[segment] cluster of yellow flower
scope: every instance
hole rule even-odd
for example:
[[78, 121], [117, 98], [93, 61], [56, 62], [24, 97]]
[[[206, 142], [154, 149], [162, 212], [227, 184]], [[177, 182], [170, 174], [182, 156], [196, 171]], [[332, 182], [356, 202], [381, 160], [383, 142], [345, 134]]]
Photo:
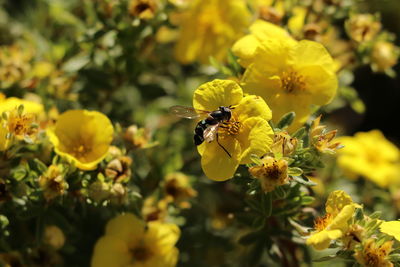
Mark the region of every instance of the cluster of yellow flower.
[[[374, 215], [369, 216], [364, 215], [362, 206], [352, 201], [352, 198], [343, 191], [334, 191], [330, 193], [325, 206], [326, 214], [322, 217], [315, 219], [314, 231], [305, 243], [312, 246], [318, 250], [323, 250], [329, 247], [333, 240], [336, 242], [341, 251], [348, 251], [350, 256], [353, 254], [357, 262], [363, 266], [394, 266], [392, 262], [395, 256], [392, 247], [394, 242], [391, 237], [400, 241], [399, 231], [400, 221], [384, 221], [380, 220]], [[337, 252], [337, 256], [342, 252]]]

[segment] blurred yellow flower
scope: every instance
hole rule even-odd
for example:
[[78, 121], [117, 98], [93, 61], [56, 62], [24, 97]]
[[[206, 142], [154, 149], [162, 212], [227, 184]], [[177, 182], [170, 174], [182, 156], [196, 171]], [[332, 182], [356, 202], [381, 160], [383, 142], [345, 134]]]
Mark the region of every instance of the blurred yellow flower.
[[91, 262], [91, 267], [118, 267], [122, 266], [143, 267], [172, 267], [176, 265], [179, 252], [175, 245], [180, 235], [180, 229], [174, 224], [170, 224], [154, 221], [148, 223], [146, 227], [144, 222], [139, 219], [133, 214], [127, 213], [116, 217], [107, 223], [105, 235], [96, 242]]
[[96, 168], [97, 164], [103, 160], [107, 154], [110, 145], [113, 139], [113, 127], [109, 119], [101, 113], [96, 111], [80, 110], [71, 110], [65, 112], [59, 116], [54, 128], [47, 131], [50, 139], [55, 148], [55, 152], [61, 156], [74, 163], [79, 169], [86, 170], [92, 170]]
[[44, 231], [44, 235], [43, 239], [44, 242], [52, 247], [57, 250], [63, 247], [65, 243], [65, 236], [62, 230], [58, 227], [54, 225], [49, 225], [45, 227]]
[[326, 203], [325, 210], [326, 208], [326, 214], [324, 217], [320, 217], [315, 220], [314, 225], [315, 232], [307, 239], [306, 244], [313, 246], [316, 250], [321, 250], [325, 249], [329, 247], [331, 241], [338, 239], [344, 236], [349, 227], [348, 221], [353, 215], [356, 209], [359, 205], [353, 203], [351, 197], [347, 195], [344, 191], [339, 190], [331, 192]]
[[33, 53], [32, 49], [28, 47], [23, 47], [17, 44], [15, 44], [8, 46], [0, 46], [0, 87], [5, 88], [9, 87], [16, 83], [21, 82], [29, 72], [31, 69], [30, 61], [31, 61]]
[[345, 22], [345, 26], [348, 34], [353, 40], [357, 42], [361, 42], [370, 41], [376, 37], [381, 28], [381, 24], [377, 16], [370, 14], [354, 14]]
[[379, 130], [373, 130], [369, 132], [362, 132], [356, 133], [354, 137], [341, 137], [337, 139], [344, 147], [338, 151], [338, 164], [345, 172], [349, 178], [357, 178], [358, 176], [362, 176], [370, 180], [379, 186], [385, 188], [393, 184], [400, 184], [400, 151], [396, 146], [387, 140]]
[[39, 78], [42, 79], [49, 76], [51, 74], [55, 67], [53, 64], [45, 61], [38, 61], [34, 66], [33, 70], [33, 74], [34, 76]]
[[297, 43], [289, 39], [270, 39], [262, 42], [255, 52], [254, 61], [246, 70], [242, 79], [242, 85], [245, 92], [252, 94], [260, 95], [270, 106], [274, 113], [273, 121], [277, 123], [283, 115], [291, 111], [296, 112], [296, 118], [290, 129], [292, 130], [302, 125], [307, 119], [312, 110], [312, 105], [327, 105], [335, 96], [338, 83], [335, 71], [335, 65], [330, 55], [322, 45], [316, 42], [303, 40]]
[[138, 17], [141, 19], [149, 19], [153, 18], [157, 10], [157, 6], [158, 4], [157, 0], [131, 0], [129, 3], [129, 13], [133, 16]]
[[250, 13], [244, 0], [211, 0], [207, 1], [201, 0], [193, 0], [188, 8], [184, 13], [180, 21], [181, 30], [179, 36], [175, 49], [175, 57], [182, 63], [187, 64], [195, 61], [199, 61], [204, 64], [209, 63], [209, 57], [212, 56], [218, 61], [225, 61], [227, 53], [233, 42], [243, 35], [250, 22]]
[[[201, 162], [203, 170], [208, 178], [218, 181], [223, 181], [232, 178], [239, 164], [247, 164], [251, 163], [251, 155], [253, 154], [260, 157], [269, 151], [271, 145], [273, 140], [273, 132], [268, 122], [272, 116], [271, 111], [263, 99], [254, 95], [248, 95], [244, 96], [241, 88], [236, 82], [229, 80], [214, 80], [214, 81], [206, 83], [197, 88], [194, 93], [193, 104], [194, 108], [201, 110], [213, 111], [218, 109], [221, 105], [226, 107], [233, 106], [231, 119], [223, 124], [223, 127], [219, 127], [218, 132], [220, 146], [216, 140], [209, 142], [204, 142], [198, 146], [198, 151], [202, 157]], [[220, 147], [222, 146], [232, 155], [230, 156]]]
[[392, 236], [399, 241], [400, 241], [400, 221], [383, 221], [380, 226], [380, 230], [381, 232], [389, 235]]
[[197, 193], [191, 186], [188, 176], [179, 172], [175, 172], [177, 173], [172, 173], [168, 174], [165, 178], [164, 185], [164, 189], [167, 201], [173, 201], [182, 208], [189, 208], [190, 206], [189, 199], [195, 197]]
[[398, 58], [400, 53], [400, 49], [393, 44], [394, 43], [383, 41], [379, 41], [374, 44], [372, 51], [371, 58], [372, 62], [371, 67], [372, 65], [373, 70], [381, 72], [387, 71], [388, 70], [392, 67], [397, 64]]
[[376, 239], [370, 238], [363, 245], [361, 250], [357, 250], [354, 256], [358, 263], [363, 266], [370, 267], [394, 267], [393, 263], [388, 259], [388, 256], [392, 250], [393, 241], [387, 241], [380, 245]]
[[292, 39], [287, 31], [280, 27], [276, 25], [259, 19], [254, 22], [249, 29], [251, 33], [243, 37], [236, 41], [232, 48], [232, 52], [239, 58], [237, 62], [244, 67], [247, 67], [255, 61], [255, 54], [257, 49], [263, 41], [270, 39], [287, 39], [293, 43], [297, 42]]

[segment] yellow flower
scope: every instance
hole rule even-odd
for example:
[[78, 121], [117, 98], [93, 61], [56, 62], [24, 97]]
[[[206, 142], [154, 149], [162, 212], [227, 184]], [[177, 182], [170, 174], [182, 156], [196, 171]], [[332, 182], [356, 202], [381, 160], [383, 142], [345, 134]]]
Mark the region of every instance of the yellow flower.
[[280, 186], [288, 183], [289, 179], [288, 172], [288, 163], [286, 160], [282, 159], [277, 160], [271, 157], [267, 156], [262, 159], [262, 165], [249, 168], [250, 174], [254, 177], [260, 179], [261, 184], [262, 188], [265, 192], [270, 192], [274, 190], [276, 186]]
[[399, 177], [400, 169], [400, 155], [399, 150], [395, 145], [388, 141], [380, 131], [376, 130], [373, 130], [369, 132], [362, 132], [356, 133], [354, 137], [342, 137], [337, 139], [344, 147], [338, 151], [338, 164], [346, 173], [349, 178], [355, 178], [358, 176], [362, 176], [370, 180], [379, 186], [385, 188], [393, 184], [398, 184], [400, 181]]
[[383, 72], [389, 69], [394, 66], [397, 62], [399, 55], [399, 48], [397, 47], [392, 43], [384, 41], [379, 41], [374, 44], [372, 51], [371, 57], [372, 63], [372, 68], [376, 71]]
[[329, 247], [331, 241], [343, 237], [346, 233], [349, 227], [348, 221], [353, 215], [355, 210], [358, 205], [352, 202], [351, 197], [347, 195], [344, 191], [334, 191], [330, 193], [330, 194], [326, 203], [326, 215], [322, 217], [316, 219], [314, 225], [315, 232], [307, 239], [306, 244], [313, 246], [316, 250], [321, 250], [325, 249]]
[[[0, 151], [3, 151], [9, 148], [13, 143], [14, 138], [21, 140], [25, 138], [33, 139], [38, 130], [37, 129], [37, 119], [44, 116], [44, 110], [43, 105], [38, 103], [13, 97], [8, 98], [0, 97]], [[21, 111], [20, 106], [24, 106]]]
[[335, 74], [335, 65], [330, 55], [322, 45], [316, 42], [303, 40], [297, 43], [289, 39], [271, 39], [263, 42], [257, 49], [254, 57], [254, 61], [247, 69], [242, 80], [243, 91], [253, 94], [259, 95], [265, 99], [269, 104], [274, 113], [274, 117], [273, 121], [276, 122], [285, 114], [291, 111], [296, 112], [296, 118], [291, 127], [292, 130], [302, 125], [307, 119], [312, 110], [312, 105], [324, 105], [329, 103], [335, 95], [338, 84], [337, 78]]
[[178, 41], [175, 48], [175, 55], [179, 62], [186, 64], [195, 61], [199, 61], [204, 64], [208, 64], [210, 55], [219, 61], [224, 61], [227, 55], [227, 51], [231, 46], [233, 42], [243, 35], [250, 22], [250, 14], [247, 8], [244, 0], [211, 0], [207, 1], [201, 0], [193, 0], [188, 8], [183, 15], [180, 23], [181, 29]]
[[270, 39], [280, 39], [278, 38], [287, 39], [295, 44], [295, 42], [290, 36], [287, 31], [280, 27], [271, 23], [261, 20], [256, 20], [249, 28], [250, 32], [251, 33], [241, 38], [234, 44], [232, 48], [232, 52], [239, 58], [238, 61], [243, 67], [248, 67], [255, 59], [255, 53], [257, 49], [263, 41]]
[[381, 232], [392, 236], [399, 241], [400, 241], [400, 221], [384, 221], [380, 226], [380, 230]]
[[363, 245], [362, 250], [358, 250], [354, 255], [358, 263], [359, 263], [363, 266], [370, 267], [394, 267], [393, 263], [387, 258], [389, 254], [392, 250], [393, 241], [386, 241], [383, 245], [378, 245], [376, 239], [370, 238]]
[[47, 131], [51, 142], [55, 148], [55, 152], [61, 156], [74, 163], [79, 169], [86, 170], [92, 170], [96, 168], [97, 164], [103, 160], [106, 156], [113, 138], [113, 127], [109, 119], [101, 113], [96, 111], [80, 110], [70, 110], [60, 115], [53, 129]]
[[107, 223], [105, 235], [97, 241], [92, 258], [91, 267], [118, 267], [122, 266], [143, 267], [172, 267], [176, 265], [179, 252], [175, 245], [180, 235], [180, 230], [175, 224], [171, 224], [156, 222], [149, 222], [146, 228], [143, 221], [139, 220], [135, 215], [129, 213], [118, 216]]
[[[217, 110], [221, 106], [232, 107], [232, 115], [230, 120], [222, 125], [218, 130], [219, 143], [215, 140], [211, 142], [204, 142], [197, 148], [202, 157], [201, 164], [206, 176], [213, 180], [220, 181], [226, 180], [232, 178], [239, 164], [247, 164], [251, 163], [251, 155], [253, 154], [260, 157], [269, 151], [270, 145], [272, 144], [273, 132], [268, 123], [272, 116], [271, 111], [263, 99], [254, 95], [248, 95], [244, 96], [241, 88], [236, 82], [228, 80], [214, 80], [214, 81], [206, 83], [197, 88], [194, 93], [193, 105], [195, 109], [211, 111]], [[231, 156], [226, 153], [222, 147], [223, 147], [229, 152]]]

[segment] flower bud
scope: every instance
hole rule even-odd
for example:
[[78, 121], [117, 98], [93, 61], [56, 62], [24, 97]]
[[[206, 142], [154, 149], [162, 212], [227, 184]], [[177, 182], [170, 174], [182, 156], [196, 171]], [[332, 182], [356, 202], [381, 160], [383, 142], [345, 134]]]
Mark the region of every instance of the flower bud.
[[48, 225], [50, 226], [46, 226], [44, 230], [44, 242], [52, 247], [56, 250], [58, 250], [63, 247], [63, 246], [65, 242], [65, 236], [61, 229], [58, 227], [54, 225]]

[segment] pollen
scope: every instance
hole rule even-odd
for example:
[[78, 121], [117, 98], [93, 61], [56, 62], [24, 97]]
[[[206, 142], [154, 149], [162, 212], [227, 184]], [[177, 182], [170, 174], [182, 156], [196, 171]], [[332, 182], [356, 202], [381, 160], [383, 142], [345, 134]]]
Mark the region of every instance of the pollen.
[[225, 122], [221, 124], [219, 128], [220, 134], [222, 134], [222, 136], [234, 136], [238, 134], [240, 130], [241, 127], [241, 123], [233, 118], [229, 121]]
[[148, 247], [142, 246], [138, 246], [131, 250], [131, 252], [133, 257], [135, 261], [143, 262], [148, 260], [148, 259], [152, 257], [152, 253], [150, 249]]
[[330, 213], [327, 213], [325, 216], [316, 218], [314, 222], [314, 229], [315, 229], [319, 232], [325, 229], [329, 224], [332, 221], [333, 217]]
[[78, 144], [74, 146], [73, 146], [70, 153], [74, 155], [76, 158], [80, 159], [84, 159], [86, 155], [92, 151], [92, 148], [87, 146], [88, 145], [82, 144]]
[[282, 72], [281, 77], [281, 87], [285, 92], [290, 93], [295, 93], [300, 91], [304, 91], [306, 86], [304, 76], [300, 75], [295, 71], [290, 70], [292, 71], [286, 71]]

